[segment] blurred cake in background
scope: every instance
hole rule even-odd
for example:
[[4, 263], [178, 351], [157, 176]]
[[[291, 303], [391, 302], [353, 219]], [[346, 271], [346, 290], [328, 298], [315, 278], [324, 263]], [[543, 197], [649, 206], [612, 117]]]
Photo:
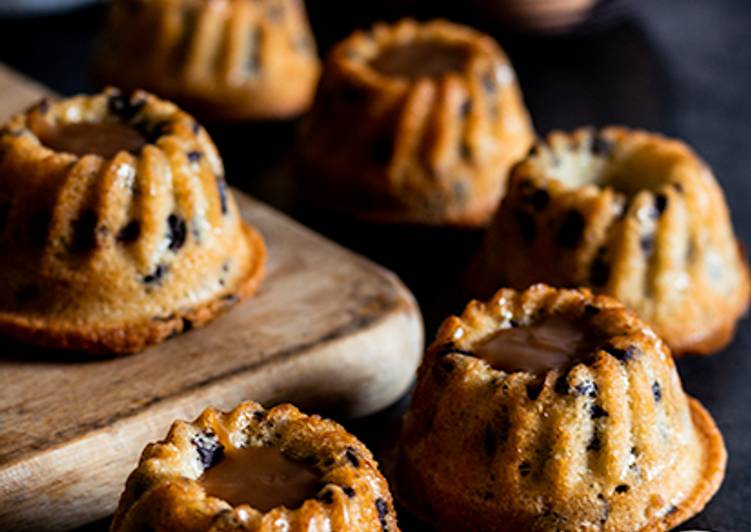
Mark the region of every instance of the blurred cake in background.
[[473, 4], [477, 10], [508, 27], [514, 28], [522, 32], [541, 33], [560, 33], [579, 28], [596, 26], [614, 19], [625, 11], [629, 0], [473, 0]]
[[126, 88], [144, 88], [179, 102], [209, 121], [236, 121], [285, 118], [297, 115], [306, 110], [312, 100], [320, 69], [316, 48], [303, 3], [299, 0], [125, 0], [114, 0], [95, 60], [95, 73], [102, 81]]
[[303, 125], [300, 146], [304, 166], [302, 178], [315, 202], [371, 221], [441, 225], [480, 226], [487, 223], [503, 194], [508, 168], [526, 153], [535, 136], [511, 63], [495, 40], [471, 28], [440, 20], [422, 23], [406, 19], [394, 24], [377, 24], [369, 31], [358, 31], [337, 45], [328, 57], [313, 109]]
[[10, 15], [15, 16], [38, 15], [50, 14], [69, 10], [91, 4], [95, 3], [99, 0], [2, 0], [0, 3], [0, 16]]

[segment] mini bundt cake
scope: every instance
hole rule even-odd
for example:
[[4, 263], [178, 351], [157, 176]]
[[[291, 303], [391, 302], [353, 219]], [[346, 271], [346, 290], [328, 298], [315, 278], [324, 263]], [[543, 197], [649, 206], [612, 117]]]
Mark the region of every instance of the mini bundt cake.
[[637, 312], [670, 346], [675, 354], [691, 353], [706, 354], [725, 346], [732, 338], [737, 320], [743, 315], [749, 303], [749, 276], [745, 256], [735, 238], [722, 191], [709, 168], [683, 143], [654, 134], [617, 127], [600, 129], [584, 128], [569, 134], [556, 132], [531, 150], [529, 156], [512, 170], [508, 192], [489, 231], [482, 252], [469, 277], [475, 295], [486, 295], [500, 285], [520, 289], [540, 281], [556, 286], [584, 286], [612, 296]]
[[265, 411], [258, 403], [245, 402], [227, 415], [208, 408], [194, 423], [175, 422], [164, 441], [149, 445], [144, 451], [138, 466], [129, 477], [111, 526], [111, 532], [143, 531], [166, 532], [274, 531], [398, 532], [396, 516], [388, 486], [369, 450], [337, 423], [315, 416], [307, 416], [288, 403]]
[[314, 106], [301, 131], [301, 154], [305, 165], [303, 177], [314, 200], [328, 207], [345, 210], [367, 220], [407, 223], [477, 226], [487, 223], [503, 194], [508, 168], [526, 153], [535, 136], [510, 62], [495, 41], [475, 30], [440, 20], [424, 23], [404, 19], [394, 25], [377, 24], [370, 32], [358, 31], [335, 47], [328, 57]]
[[101, 95], [75, 97], [55, 103], [46, 100], [10, 120], [0, 131], [0, 252], [4, 257], [0, 267], [0, 333], [47, 347], [103, 353], [126, 353], [138, 350], [194, 326], [200, 326], [256, 288], [262, 275], [266, 252], [260, 235], [242, 221], [224, 179], [221, 159], [207, 133], [194, 119], [173, 105], [141, 91], [128, 95], [111, 88]]
[[418, 382], [403, 426], [398, 494], [414, 510], [442, 530], [656, 531], [669, 529], [700, 511], [722, 483], [726, 459], [722, 436], [701, 403], [685, 395], [668, 347], [638, 318], [609, 296], [594, 296], [587, 289], [571, 290], [536, 285], [521, 293], [503, 288], [487, 303], [471, 301], [461, 317], [453, 316], [443, 323], [418, 372]]
[[105, 82], [132, 89], [143, 88], [179, 102], [207, 119], [227, 121], [287, 118], [304, 112], [312, 101], [320, 72], [320, 65], [303, 2], [298, 0], [114, 0], [95, 60], [95, 73]]

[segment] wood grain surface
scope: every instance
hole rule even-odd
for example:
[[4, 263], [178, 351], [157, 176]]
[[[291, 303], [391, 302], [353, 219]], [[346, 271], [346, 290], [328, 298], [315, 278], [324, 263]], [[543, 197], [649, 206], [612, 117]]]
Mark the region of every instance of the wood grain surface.
[[[393, 274], [306, 229], [276, 211], [235, 191], [243, 217], [262, 232], [269, 250], [268, 274], [259, 292], [205, 328], [189, 332], [139, 354], [123, 358], [97, 359], [38, 349], [5, 341], [0, 349], [0, 530], [58, 530], [90, 522], [113, 512], [127, 475], [147, 442], [162, 438], [174, 419], [192, 419], [209, 404], [227, 410], [243, 399], [253, 399], [269, 405], [289, 400], [309, 411], [356, 417], [380, 409], [400, 397], [409, 387], [423, 348], [422, 320], [413, 298]], [[37, 99], [46, 90], [24, 80], [0, 65], [0, 121]]]

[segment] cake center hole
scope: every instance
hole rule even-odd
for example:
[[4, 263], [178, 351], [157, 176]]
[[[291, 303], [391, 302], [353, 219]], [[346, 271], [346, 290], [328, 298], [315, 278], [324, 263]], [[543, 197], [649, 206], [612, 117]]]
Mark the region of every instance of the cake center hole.
[[208, 469], [199, 480], [208, 495], [222, 499], [235, 506], [247, 504], [263, 513], [280, 506], [294, 509], [302, 505], [304, 501], [316, 495], [321, 483], [319, 475], [310, 468], [285, 456], [278, 449], [266, 447], [247, 447], [245, 448], [229, 448], [219, 463]]
[[146, 139], [135, 129], [121, 122], [77, 123], [54, 125], [46, 123], [31, 128], [45, 146], [59, 152], [65, 152], [80, 156], [95, 154], [110, 159], [123, 150], [137, 155], [146, 143]]
[[396, 45], [386, 48], [370, 63], [375, 69], [386, 75], [416, 79], [427, 77], [439, 77], [444, 74], [452, 72], [460, 72], [464, 70], [469, 59], [469, 52], [465, 47], [427, 41]]
[[493, 368], [507, 372], [523, 371], [543, 375], [546, 371], [569, 367], [581, 361], [601, 344], [604, 339], [587, 328], [583, 324], [558, 316], [550, 316], [532, 325], [505, 329], [496, 333], [474, 349], [475, 355], [487, 361]]

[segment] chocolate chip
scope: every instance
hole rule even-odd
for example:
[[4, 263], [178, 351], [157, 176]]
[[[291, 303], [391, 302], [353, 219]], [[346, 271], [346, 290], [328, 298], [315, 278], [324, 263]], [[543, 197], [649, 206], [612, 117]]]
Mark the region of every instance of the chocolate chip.
[[306, 35], [300, 35], [293, 38], [292, 43], [293, 48], [299, 51], [304, 52], [312, 52], [313, 48], [313, 44], [310, 38]]
[[630, 486], [626, 484], [621, 484], [617, 486], [616, 485], [615, 491], [616, 493], [621, 494], [626, 493], [630, 490]]
[[660, 402], [660, 401], [662, 397], [662, 393], [661, 386], [658, 381], [654, 381], [652, 387], [652, 391], [655, 402]]
[[241, 299], [235, 294], [226, 294], [221, 297], [221, 300], [229, 304], [233, 304], [239, 301]]
[[529, 202], [536, 211], [541, 211], [545, 209], [548, 205], [550, 201], [550, 196], [546, 189], [536, 189], [529, 198]]
[[672, 182], [674, 183], [671, 183], [673, 187], [677, 192], [682, 193], [684, 190], [683, 186], [681, 183], [677, 182]]
[[213, 433], [209, 432], [204, 432], [191, 439], [191, 442], [195, 447], [202, 465], [204, 469], [208, 469], [217, 463], [223, 458], [224, 452], [224, 447]]
[[460, 144], [460, 153], [462, 158], [470, 162], [472, 158], [472, 148], [465, 139]]
[[216, 181], [220, 202], [221, 211], [224, 216], [228, 213], [227, 185], [226, 182], [222, 177], [217, 177]]
[[533, 243], [536, 237], [537, 232], [535, 219], [533, 215], [523, 210], [518, 210], [515, 212], [515, 216], [522, 239], [528, 245]]
[[532, 383], [526, 385], [526, 389], [529, 400], [536, 400], [539, 396], [542, 391], [544, 382], [540, 381], [536, 381]]
[[565, 216], [562, 222], [556, 237], [556, 242], [562, 247], [571, 249], [577, 247], [582, 238], [585, 225], [585, 220], [582, 214], [577, 209], [571, 209]]
[[193, 328], [193, 324], [192, 320], [186, 318], [182, 318], [182, 333], [186, 333], [192, 330]]
[[347, 447], [345, 454], [345, 458], [356, 468], [360, 467], [360, 461], [356, 451], [353, 447]]
[[609, 517], [610, 511], [610, 502], [606, 499], [604, 495], [600, 494], [599, 493], [598, 497], [602, 502], [603, 506], [602, 510], [602, 514], [600, 520], [601, 525], [604, 525], [607, 521]]
[[589, 316], [593, 316], [599, 314], [601, 310], [601, 309], [593, 305], [589, 304], [587, 304], [584, 309], [584, 313]]
[[483, 438], [483, 446], [485, 451], [488, 456], [494, 456], [497, 450], [497, 444], [496, 437], [494, 431], [492, 427], [487, 427], [484, 433]]
[[675, 505], [671, 504], [667, 509], [666, 508], [665, 515], [671, 515], [677, 512], [678, 511], [678, 507]]
[[111, 95], [108, 99], [108, 106], [110, 113], [121, 118], [126, 121], [132, 120], [144, 107], [146, 103], [145, 99], [141, 98], [134, 99], [134, 96], [125, 96], [124, 94], [117, 92], [119, 93]]
[[259, 422], [263, 421], [266, 417], [268, 413], [266, 410], [258, 410], [253, 413], [253, 417], [255, 421]]
[[155, 144], [161, 137], [166, 135], [171, 132], [172, 123], [167, 120], [155, 122], [145, 119], [139, 119], [133, 126], [146, 140], [149, 144]]
[[609, 156], [612, 152], [614, 147], [614, 143], [612, 141], [602, 137], [601, 135], [597, 134], [592, 138], [591, 149], [592, 154], [600, 156]]
[[560, 375], [556, 380], [554, 386], [554, 390], [558, 393], [564, 395], [568, 394], [569, 388], [568, 380], [566, 375]]
[[599, 405], [593, 404], [590, 410], [590, 415], [592, 419], [598, 419], [609, 416], [608, 412]]
[[168, 244], [168, 249], [173, 252], [176, 252], [184, 246], [187, 236], [187, 227], [184, 219], [175, 214], [170, 214], [167, 220], [168, 230], [167, 234]]
[[158, 264], [154, 272], [143, 277], [143, 283], [147, 285], [158, 283], [164, 276], [167, 272], [168, 268], [166, 265]]
[[267, 10], [267, 15], [268, 19], [274, 22], [279, 22], [282, 18], [284, 11], [282, 4], [274, 4], [269, 6]]
[[642, 235], [640, 242], [640, 246], [642, 251], [646, 256], [650, 256], [654, 248], [654, 235], [652, 234]]
[[389, 512], [388, 503], [384, 499], [379, 497], [375, 500], [375, 505], [381, 527], [384, 532], [388, 531], [388, 522], [387, 517]]
[[444, 384], [448, 379], [451, 374], [454, 370], [454, 365], [453, 360], [446, 358], [440, 360], [432, 368], [431, 372], [435, 380], [440, 384]]
[[132, 220], [121, 229], [118, 233], [116, 237], [118, 241], [126, 244], [134, 242], [139, 238], [140, 234], [140, 223], [136, 220]]
[[199, 134], [201, 130], [201, 126], [199, 122], [197, 121], [193, 121], [191, 125], [191, 129], [194, 134], [197, 135]]
[[468, 116], [470, 113], [472, 109], [472, 101], [468, 99], [462, 103], [462, 104], [460, 108], [460, 114], [464, 117]]
[[537, 144], [533, 144], [530, 148], [527, 153], [527, 157], [534, 157], [540, 154], [540, 146]]
[[190, 151], [187, 153], [187, 157], [190, 163], [197, 163], [201, 161], [203, 157], [203, 153], [199, 151]]
[[261, 67], [260, 49], [261, 41], [261, 32], [255, 29], [250, 36], [250, 52], [247, 63], [247, 69], [250, 74], [257, 72]]
[[458, 203], [463, 204], [466, 202], [468, 195], [468, 190], [471, 183], [460, 180], [457, 180], [452, 183], [451, 189], [454, 197]]
[[598, 256], [594, 260], [591, 266], [589, 275], [591, 284], [594, 286], [604, 286], [608, 282], [611, 272], [610, 266], [603, 257]]
[[98, 218], [95, 212], [90, 209], [86, 209], [82, 214], [73, 224], [73, 236], [70, 249], [74, 252], [83, 252], [92, 250], [96, 244], [95, 228], [98, 222]]
[[604, 350], [621, 362], [625, 364], [636, 356], [638, 352], [637, 348], [634, 346], [629, 346], [625, 349], [621, 349], [613, 346], [606, 346]]
[[36, 213], [31, 217], [29, 225], [29, 236], [32, 244], [36, 247], [41, 247], [45, 244], [49, 230], [49, 226], [51, 221], [51, 214], [47, 211], [41, 211]]
[[489, 71], [483, 72], [482, 81], [483, 86], [488, 93], [494, 93], [496, 89], [496, 84], [495, 75], [494, 71]]
[[664, 212], [667, 207], [668, 203], [668, 197], [663, 194], [657, 194], [655, 197], [655, 208], [659, 217]]
[[581, 396], [587, 396], [592, 398], [596, 397], [598, 392], [598, 388], [596, 384], [590, 380], [585, 380], [576, 386], [575, 389], [576, 393]]
[[132, 491], [134, 499], [137, 500], [141, 498], [152, 486], [152, 482], [147, 476], [139, 475], [134, 481]]
[[334, 500], [334, 496], [333, 492], [329, 489], [328, 489], [318, 494], [317, 499], [325, 504], [332, 504]]
[[601, 441], [599, 433], [596, 430], [586, 448], [587, 451], [591, 451], [598, 452], [601, 448]]
[[523, 461], [519, 466], [519, 472], [522, 477], [524, 477], [528, 476], [531, 472], [531, 464], [527, 461]]
[[50, 108], [50, 103], [48, 99], [47, 98], [43, 98], [43, 99], [39, 101], [36, 107], [37, 111], [38, 111], [42, 114], [47, 114]]
[[346, 494], [348, 498], [353, 498], [356, 494], [355, 490], [352, 488], [348, 486], [341, 486], [342, 491]]

